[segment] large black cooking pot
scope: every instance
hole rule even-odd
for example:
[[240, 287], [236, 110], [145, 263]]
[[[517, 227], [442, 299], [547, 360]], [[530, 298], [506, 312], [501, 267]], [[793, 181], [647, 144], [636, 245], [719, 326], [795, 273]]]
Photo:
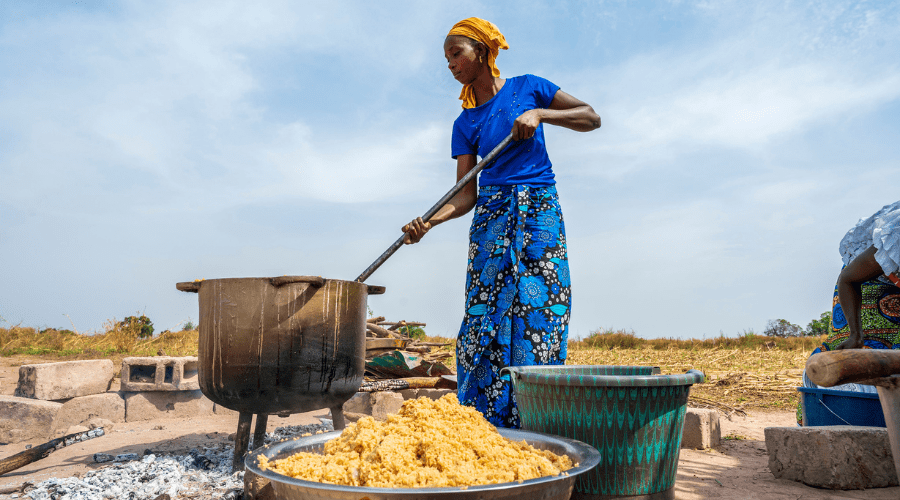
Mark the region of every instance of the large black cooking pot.
[[384, 293], [384, 287], [369, 286], [361, 282], [327, 279], [314, 276], [284, 276], [273, 278], [236, 278], [203, 280], [176, 284], [179, 290], [199, 293], [199, 386], [204, 395], [214, 402], [230, 409], [249, 414], [301, 413], [326, 408], [338, 407], [355, 394], [363, 379], [365, 359], [365, 325], [367, 310], [367, 295]]

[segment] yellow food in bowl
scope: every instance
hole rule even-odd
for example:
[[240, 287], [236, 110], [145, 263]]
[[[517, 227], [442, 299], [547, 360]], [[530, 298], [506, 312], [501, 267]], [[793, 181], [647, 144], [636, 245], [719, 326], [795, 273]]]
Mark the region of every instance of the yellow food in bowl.
[[515, 442], [503, 437], [476, 409], [460, 405], [454, 394], [449, 394], [435, 401], [425, 397], [406, 401], [398, 413], [381, 422], [367, 417], [347, 426], [340, 436], [324, 444], [324, 454], [301, 452], [286, 458], [270, 461], [265, 457], [260, 456], [260, 468], [299, 479], [340, 485], [394, 488], [437, 487], [460, 487], [522, 481], [540, 477], [558, 475], [574, 466], [570, 458], [535, 448], [525, 442]]

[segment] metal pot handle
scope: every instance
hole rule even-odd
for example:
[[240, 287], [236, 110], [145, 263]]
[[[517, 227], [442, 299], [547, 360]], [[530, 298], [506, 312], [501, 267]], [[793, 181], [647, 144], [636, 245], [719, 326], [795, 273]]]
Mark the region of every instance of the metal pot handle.
[[325, 279], [320, 276], [281, 276], [279, 277], [271, 278], [270, 282], [274, 286], [279, 287], [287, 284], [296, 283], [308, 283], [313, 286], [320, 287], [325, 284]]
[[189, 292], [198, 293], [202, 282], [202, 280], [198, 281], [188, 282], [180, 282], [176, 284], [176, 288], [181, 291], [185, 292]]
[[384, 294], [386, 290], [385, 286], [367, 285], [367, 294], [370, 295], [377, 295]]

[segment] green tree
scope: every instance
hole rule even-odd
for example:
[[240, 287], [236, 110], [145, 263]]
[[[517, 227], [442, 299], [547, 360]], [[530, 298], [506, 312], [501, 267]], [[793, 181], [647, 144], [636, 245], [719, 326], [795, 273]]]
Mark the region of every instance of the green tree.
[[427, 336], [425, 330], [418, 326], [404, 326], [397, 329], [398, 332], [407, 336], [412, 339], [423, 339]]
[[819, 336], [829, 334], [831, 327], [831, 311], [826, 311], [821, 314], [819, 319], [814, 319], [808, 324], [804, 333], [807, 336]]
[[769, 320], [763, 333], [767, 336], [782, 337], [794, 337], [801, 336], [803, 330], [799, 325], [793, 324], [784, 319], [777, 319], [775, 320]]
[[123, 319], [118, 325], [121, 329], [129, 328], [135, 330], [139, 338], [148, 338], [152, 337], [154, 329], [152, 322], [147, 316], [141, 315], [140, 317], [130, 316]]

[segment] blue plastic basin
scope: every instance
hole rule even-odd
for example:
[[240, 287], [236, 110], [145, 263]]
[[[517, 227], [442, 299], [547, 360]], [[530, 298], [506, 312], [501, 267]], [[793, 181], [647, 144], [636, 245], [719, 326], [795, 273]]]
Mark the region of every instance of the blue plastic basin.
[[804, 426], [852, 425], [857, 426], [886, 427], [886, 422], [878, 394], [836, 390], [832, 389], [797, 387], [800, 392]]

